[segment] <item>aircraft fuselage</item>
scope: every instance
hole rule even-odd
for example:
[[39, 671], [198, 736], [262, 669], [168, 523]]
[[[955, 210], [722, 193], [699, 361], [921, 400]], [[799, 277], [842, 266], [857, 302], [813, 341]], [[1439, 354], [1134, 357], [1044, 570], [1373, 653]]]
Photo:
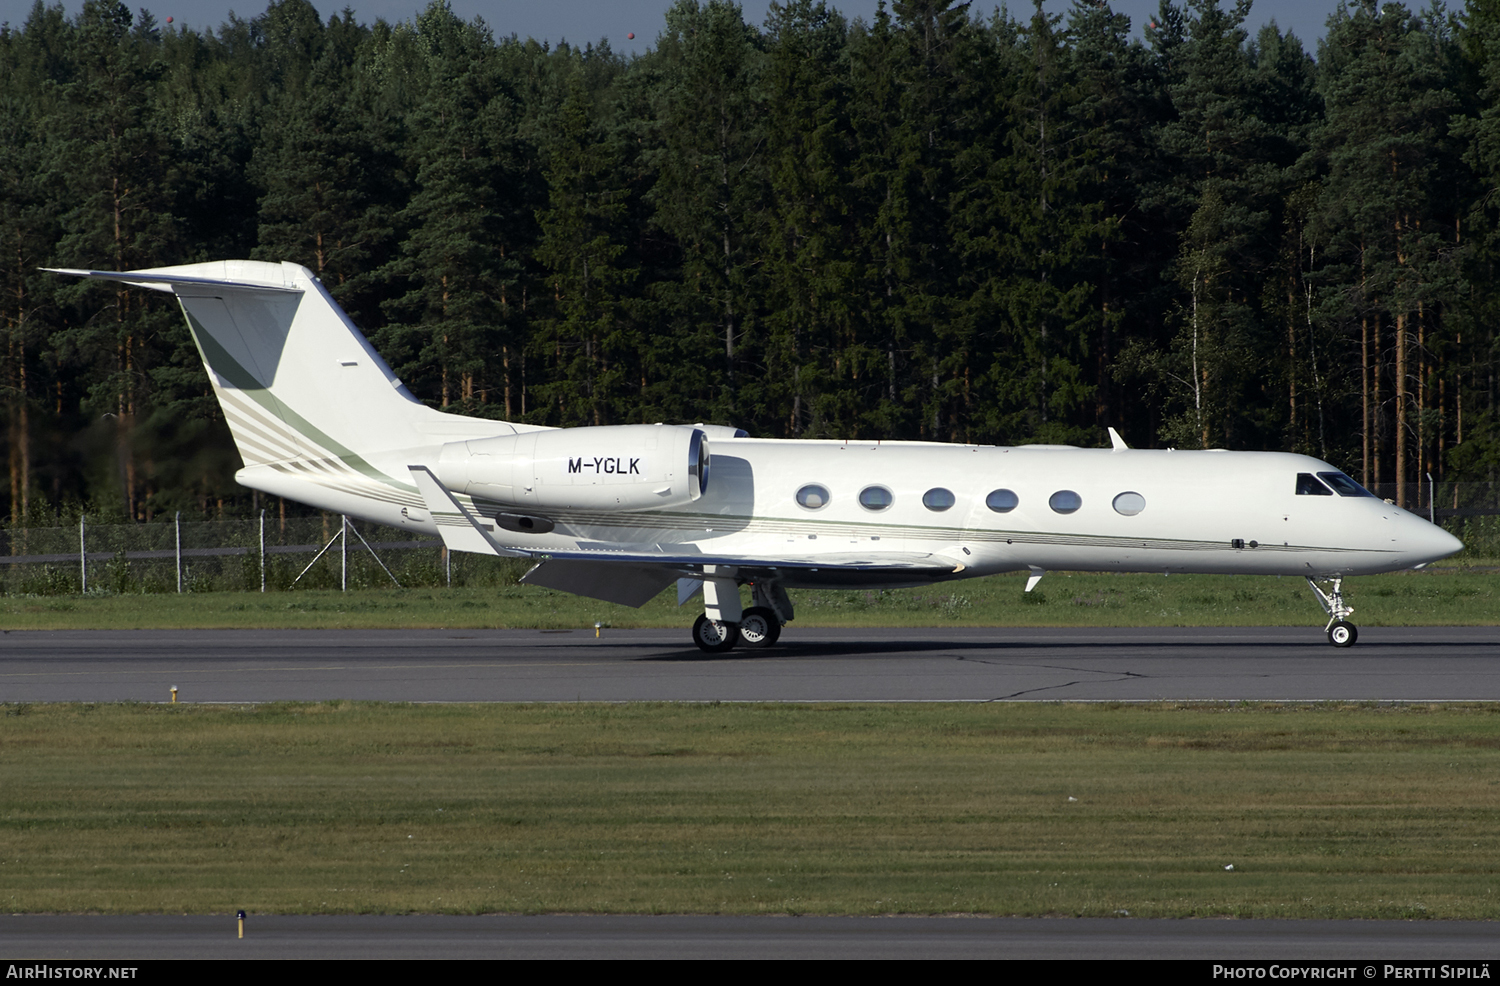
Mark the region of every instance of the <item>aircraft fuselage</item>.
[[[1327, 462], [1289, 453], [980, 446], [718, 438], [713, 443], [711, 478], [701, 499], [680, 506], [628, 512], [563, 508], [546, 513], [556, 526], [547, 534], [508, 533], [507, 543], [539, 552], [654, 545], [673, 552], [687, 547], [707, 554], [828, 559], [832, 567], [855, 557], [931, 556], [933, 564], [919, 571], [785, 570], [781, 579], [787, 587], [915, 584], [1022, 569], [1334, 576], [1370, 574], [1420, 566], [1457, 551], [1462, 545], [1425, 519], [1371, 496], [1297, 494], [1299, 476], [1336, 472]], [[435, 534], [436, 529], [417, 497], [399, 495], [404, 464], [424, 454], [410, 449], [372, 462], [387, 482], [365, 478], [363, 495], [351, 487], [351, 474], [266, 476], [264, 470], [242, 471], [241, 482], [326, 509]], [[476, 496], [470, 501], [482, 517], [523, 507]], [[819, 486], [827, 495], [810, 507], [797, 501], [798, 490]], [[601, 470], [574, 470], [575, 482], [606, 475]]]

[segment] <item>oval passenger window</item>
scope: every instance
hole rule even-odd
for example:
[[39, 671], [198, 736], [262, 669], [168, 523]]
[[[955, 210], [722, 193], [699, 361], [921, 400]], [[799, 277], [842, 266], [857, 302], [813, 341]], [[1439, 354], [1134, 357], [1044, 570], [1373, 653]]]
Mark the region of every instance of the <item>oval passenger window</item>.
[[812, 510], [820, 509], [828, 503], [830, 498], [829, 492], [826, 488], [816, 484], [809, 484], [798, 490], [795, 497], [797, 503], [804, 508]]
[[930, 510], [941, 512], [952, 508], [956, 501], [954, 494], [949, 490], [942, 488], [934, 488], [925, 493], [922, 501], [924, 506]]
[[1136, 492], [1123, 492], [1113, 499], [1113, 508], [1119, 513], [1126, 516], [1134, 516], [1142, 512], [1146, 505], [1144, 497]]
[[1049, 505], [1052, 510], [1061, 514], [1070, 514], [1077, 511], [1082, 506], [1082, 499], [1076, 492], [1069, 490], [1062, 490], [1053, 494], [1049, 499]]
[[986, 499], [986, 506], [993, 511], [999, 513], [1007, 513], [1016, 508], [1018, 504], [1018, 497], [1013, 491], [1006, 489], [999, 489], [990, 493]]
[[876, 511], [883, 510], [889, 507], [893, 501], [893, 494], [886, 488], [875, 486], [870, 486], [861, 491], [858, 498], [860, 504], [867, 509]]

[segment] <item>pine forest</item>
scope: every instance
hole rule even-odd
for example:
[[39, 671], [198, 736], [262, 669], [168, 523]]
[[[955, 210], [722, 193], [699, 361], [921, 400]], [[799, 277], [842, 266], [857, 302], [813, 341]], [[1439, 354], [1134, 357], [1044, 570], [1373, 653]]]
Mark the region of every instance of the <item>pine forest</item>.
[[44, 524], [80, 511], [112, 521], [247, 516], [259, 503], [232, 479], [240, 463], [182, 317], [168, 295], [44, 274], [38, 267], [129, 269], [238, 258], [298, 262], [315, 272], [418, 397], [461, 414], [558, 426], [700, 421], [739, 426], [754, 436], [1105, 445], [1112, 426], [1133, 446], [1300, 451], [1326, 459], [1374, 489], [1424, 482], [1495, 482], [1500, 453], [1496, 373], [1500, 290], [1500, 0], [1418, 10], [1364, 0], [1339, 8], [1315, 49], [1272, 26], [1249, 32], [1250, 0], [1164, 2], [1146, 26], [1087, 0], [1060, 16], [936, 0], [894, 0], [867, 23], [810, 0], [776, 3], [761, 26], [725, 0], [678, 0], [645, 53], [621, 57], [606, 44], [548, 46], [457, 15], [435, 0], [410, 22], [361, 24], [350, 10], [326, 17], [306, 0], [274, 0], [264, 13], [197, 34], [110, 0], [89, 0], [76, 18], [39, 0], [24, 23], [0, 29], [0, 399], [8, 471], [0, 514], [9, 525]]

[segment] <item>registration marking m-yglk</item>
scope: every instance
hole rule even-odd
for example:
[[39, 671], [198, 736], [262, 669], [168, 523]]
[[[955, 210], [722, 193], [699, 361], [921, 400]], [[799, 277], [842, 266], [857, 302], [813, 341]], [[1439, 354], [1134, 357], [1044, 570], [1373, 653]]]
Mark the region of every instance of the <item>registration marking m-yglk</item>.
[[640, 458], [631, 458], [627, 461], [618, 457], [595, 457], [591, 460], [583, 458], [570, 458], [568, 472], [572, 474], [580, 474], [586, 469], [594, 471], [596, 475], [605, 474], [639, 475]]

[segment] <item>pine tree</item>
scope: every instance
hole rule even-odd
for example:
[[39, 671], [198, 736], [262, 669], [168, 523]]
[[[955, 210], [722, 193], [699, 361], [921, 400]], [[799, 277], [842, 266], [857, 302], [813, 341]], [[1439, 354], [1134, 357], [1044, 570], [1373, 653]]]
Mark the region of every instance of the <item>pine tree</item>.
[[46, 385], [46, 369], [40, 358], [50, 328], [47, 313], [57, 280], [36, 270], [48, 262], [51, 249], [60, 233], [58, 197], [51, 190], [62, 178], [53, 168], [60, 161], [48, 146], [54, 136], [47, 120], [58, 108], [45, 94], [46, 85], [62, 66], [48, 64], [45, 41], [66, 29], [60, 8], [45, 9], [38, 2], [23, 33], [0, 33], [0, 331], [5, 339], [0, 354], [0, 386], [7, 426], [4, 438], [7, 447], [9, 515], [12, 526], [28, 521], [42, 457], [37, 455], [34, 408]]
[[[655, 226], [671, 239], [680, 257], [674, 280], [656, 284], [657, 298], [671, 314], [668, 330], [679, 336], [686, 361], [674, 383], [708, 419], [745, 424], [753, 410], [739, 392], [760, 355], [758, 260], [762, 252], [760, 222], [766, 197], [761, 37], [743, 21], [739, 7], [724, 0], [679, 0], [668, 12], [655, 54], [657, 73], [653, 167], [659, 177], [649, 194]], [[747, 424], [762, 431], [760, 421]]]
[[620, 222], [626, 212], [626, 189], [612, 185], [619, 172], [613, 145], [590, 118], [590, 95], [579, 73], [569, 80], [568, 91], [548, 153], [549, 207], [537, 214], [540, 236], [534, 256], [547, 269], [546, 284], [550, 288], [552, 316], [538, 323], [533, 348], [542, 361], [553, 365], [552, 382], [538, 394], [553, 411], [548, 420], [561, 425], [603, 425], [634, 419], [640, 396], [630, 394], [632, 379], [639, 379], [640, 341], [625, 310], [626, 294], [635, 274], [620, 263], [626, 252]]
[[1157, 121], [1153, 117], [1158, 87], [1144, 46], [1130, 40], [1130, 19], [1090, 0], [1075, 0], [1067, 22], [1072, 77], [1077, 96], [1071, 110], [1072, 123], [1079, 131], [1079, 153], [1088, 152], [1088, 167], [1079, 172], [1076, 197], [1098, 204], [1097, 228], [1088, 255], [1077, 258], [1078, 274], [1092, 285], [1089, 351], [1091, 364], [1084, 375], [1094, 390], [1093, 424], [1097, 430], [1115, 425], [1129, 435], [1139, 414], [1139, 402], [1124, 400], [1124, 392], [1114, 380], [1114, 364], [1127, 323], [1140, 335], [1159, 334], [1160, 279], [1155, 275], [1164, 264], [1163, 238], [1152, 224], [1153, 217], [1139, 206], [1136, 191], [1152, 161], [1146, 136]]
[[[854, 312], [870, 348], [881, 355], [881, 398], [868, 426], [882, 433], [906, 438], [929, 437], [936, 426], [935, 392], [939, 384], [930, 319], [917, 314], [924, 309], [922, 276], [929, 231], [920, 228], [922, 142], [917, 123], [902, 104], [914, 69], [912, 46], [884, 8], [866, 30], [857, 25], [849, 37], [848, 123], [851, 141], [849, 238], [853, 254]], [[839, 426], [827, 427], [818, 403], [812, 401], [806, 434], [836, 434]], [[840, 354], [831, 346], [822, 356], [822, 365], [832, 364]], [[819, 387], [818, 379], [799, 381], [804, 389]]]
[[1454, 131], [1464, 139], [1463, 159], [1476, 182], [1462, 225], [1471, 251], [1465, 259], [1470, 293], [1460, 319], [1455, 319], [1452, 374], [1454, 444], [1446, 462], [1464, 479], [1495, 481], [1500, 478], [1500, 392], [1497, 382], [1500, 366], [1500, 301], [1500, 4], [1492, 0], [1469, 0], [1457, 40], [1463, 54], [1460, 95], [1467, 97], [1462, 116], [1454, 120]]
[[962, 309], [978, 328], [975, 344], [985, 349], [985, 398], [979, 402], [984, 440], [1070, 442], [1090, 437], [1092, 430], [1077, 424], [1091, 392], [1084, 371], [1094, 316], [1090, 302], [1094, 291], [1086, 266], [1100, 248], [1102, 203], [1089, 196], [1094, 156], [1080, 112], [1082, 98], [1058, 15], [1047, 15], [1038, 1], [1031, 20], [1003, 50], [1004, 70], [1013, 83], [1003, 95], [1004, 115], [995, 129], [1008, 137], [982, 159], [986, 173], [977, 200], [955, 210], [955, 246], [970, 294]]
[[765, 361], [750, 397], [758, 406], [763, 430], [794, 437], [809, 434], [851, 436], [877, 432], [877, 421], [890, 415], [892, 372], [866, 315], [855, 306], [851, 172], [852, 145], [847, 117], [848, 85], [845, 65], [847, 24], [823, 3], [799, 0], [786, 5], [773, 4], [768, 22], [765, 80], [768, 197], [763, 272], [766, 339]]
[[[170, 191], [176, 179], [170, 143], [160, 125], [152, 97], [159, 74], [159, 32], [148, 15], [136, 23], [124, 5], [106, 0], [87, 0], [77, 21], [76, 74], [64, 87], [69, 103], [65, 137], [53, 145], [60, 157], [56, 167], [68, 174], [73, 207], [63, 218], [64, 235], [55, 255], [68, 266], [125, 270], [171, 263], [182, 251]], [[130, 519], [143, 516], [149, 464], [142, 462], [135, 445], [137, 425], [149, 415], [153, 400], [149, 384], [152, 369], [175, 353], [185, 332], [179, 317], [150, 292], [120, 284], [113, 292], [112, 304], [96, 314], [86, 314], [103, 294], [80, 284], [69, 292], [85, 306], [81, 321], [53, 336], [61, 358], [83, 368], [87, 384], [86, 411], [113, 421], [112, 450], [117, 462], [118, 495], [100, 503]]]
[[1396, 4], [1377, 10], [1372, 0], [1333, 20], [1321, 52], [1319, 87], [1326, 104], [1326, 118], [1316, 137], [1318, 155], [1326, 174], [1318, 221], [1342, 287], [1331, 300], [1331, 313], [1358, 334], [1361, 372], [1361, 479], [1372, 485], [1394, 480], [1398, 502], [1405, 503], [1405, 483], [1415, 471], [1410, 441], [1421, 405], [1413, 383], [1419, 376], [1412, 361], [1417, 339], [1427, 333], [1441, 293], [1433, 289], [1450, 282], [1451, 261], [1442, 246], [1455, 240], [1452, 219], [1441, 214], [1439, 189], [1453, 172], [1443, 146], [1452, 99], [1444, 87], [1444, 67], [1421, 23]]
[[394, 214], [404, 203], [405, 190], [398, 176], [395, 125], [384, 110], [367, 64], [373, 42], [366, 31], [353, 23], [349, 12], [323, 26], [306, 0], [280, 0], [266, 12], [269, 56], [274, 66], [274, 85], [250, 173], [260, 187], [258, 243], [253, 255], [260, 260], [297, 262], [311, 269], [360, 323], [376, 329], [380, 324], [375, 272], [394, 253]]
[[431, 394], [440, 406], [455, 406], [469, 413], [491, 414], [489, 368], [505, 345], [514, 346], [504, 298], [519, 274], [514, 246], [530, 236], [531, 224], [518, 214], [524, 204], [513, 193], [511, 175], [524, 166], [518, 148], [516, 102], [498, 73], [489, 32], [480, 22], [465, 24], [455, 17], [445, 0], [434, 0], [398, 42], [408, 48], [423, 72], [408, 122], [407, 160], [417, 188], [396, 219], [403, 236], [400, 255], [384, 267], [383, 276], [406, 289], [383, 304], [387, 314], [397, 322], [376, 334], [416, 392]]
[[1146, 199], [1151, 208], [1159, 209], [1180, 232], [1179, 250], [1172, 276], [1178, 291], [1175, 305], [1176, 337], [1162, 350], [1138, 341], [1121, 361], [1143, 372], [1173, 411], [1160, 429], [1166, 441], [1191, 447], [1254, 445], [1261, 425], [1249, 411], [1259, 405], [1253, 394], [1265, 380], [1268, 354], [1275, 351], [1261, 307], [1260, 281], [1274, 265], [1275, 232], [1285, 189], [1284, 174], [1296, 158], [1263, 115], [1263, 98], [1243, 24], [1251, 3], [1239, 0], [1231, 11], [1221, 11], [1213, 0], [1190, 0], [1186, 40], [1172, 44], [1166, 74], [1173, 115], [1154, 132], [1165, 166]]

